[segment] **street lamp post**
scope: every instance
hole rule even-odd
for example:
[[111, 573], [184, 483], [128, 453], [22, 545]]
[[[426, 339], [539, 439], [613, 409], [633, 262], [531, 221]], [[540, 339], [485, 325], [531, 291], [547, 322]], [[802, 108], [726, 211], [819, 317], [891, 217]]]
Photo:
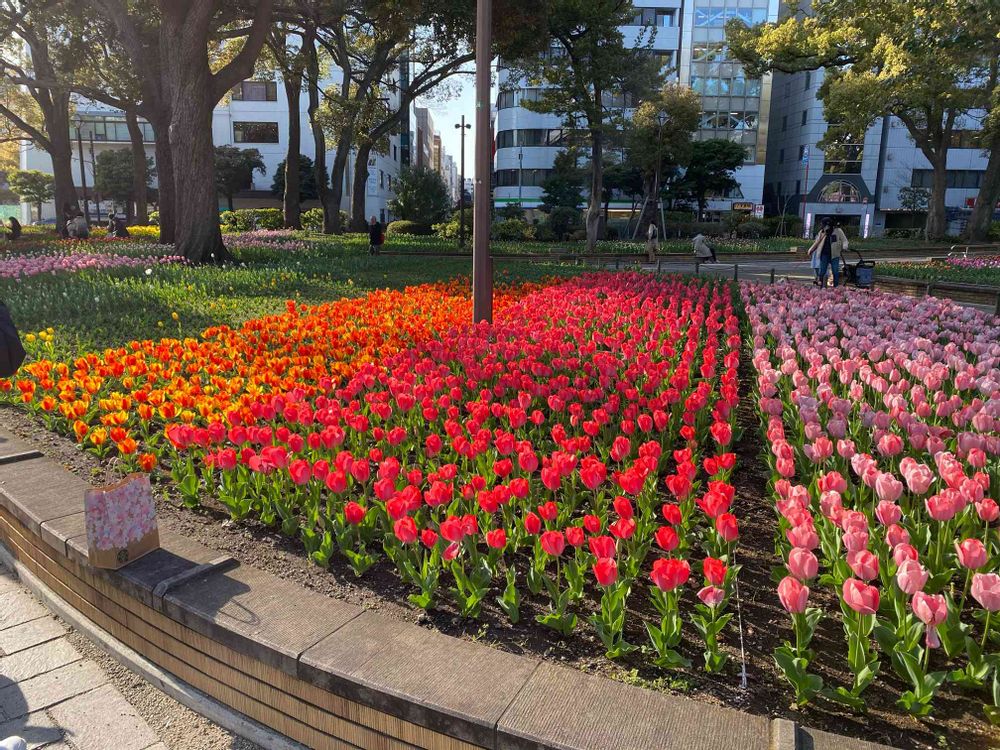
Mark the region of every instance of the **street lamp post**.
[[464, 215], [465, 209], [465, 141], [466, 131], [472, 128], [471, 124], [465, 123], [465, 115], [462, 115], [460, 124], [456, 124], [455, 128], [461, 131], [460, 181], [459, 212], [460, 216], [459, 227], [459, 250], [464, 249], [465, 245], [465, 219]]
[[474, 200], [473, 287], [473, 308], [474, 322], [492, 321], [493, 293], [492, 265], [490, 255], [492, 146], [490, 114], [491, 90], [491, 42], [492, 0], [477, 0], [476, 51], [476, 185]]
[[518, 159], [519, 166], [518, 169], [518, 205], [523, 211], [523, 142], [519, 148]]
[[665, 112], [661, 111], [656, 116], [659, 127], [658, 132], [657, 157], [654, 185], [654, 192], [656, 204], [656, 208], [660, 217], [660, 233], [665, 232], [665, 226], [660, 195], [660, 183], [662, 156], [662, 133], [667, 120], [667, 116]]
[[89, 203], [87, 187], [81, 129], [82, 125], [82, 118], [78, 113], [74, 117], [74, 122], [76, 129], [76, 133], [80, 166], [81, 182], [83, 194], [84, 208], [84, 217], [89, 227], [90, 222]]
[[92, 168], [95, 173], [95, 181], [94, 185], [95, 191], [95, 205], [97, 217], [97, 224], [101, 225], [101, 217], [100, 196], [99, 196], [96, 184], [96, 164], [94, 148], [93, 128], [89, 135], [89, 151]]

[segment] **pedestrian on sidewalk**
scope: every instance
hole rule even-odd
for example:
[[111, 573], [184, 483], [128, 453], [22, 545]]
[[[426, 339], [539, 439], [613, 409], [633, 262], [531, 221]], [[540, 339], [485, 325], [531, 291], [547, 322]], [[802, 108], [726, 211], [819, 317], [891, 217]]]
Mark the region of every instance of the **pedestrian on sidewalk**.
[[821, 228], [809, 251], [811, 258], [818, 255], [819, 267], [818, 277], [820, 288], [826, 288], [827, 269], [832, 270], [833, 282], [833, 288], [839, 287], [839, 266], [842, 252], [848, 249], [848, 241], [846, 235], [842, 229], [836, 225], [833, 217], [824, 217], [821, 224]]
[[647, 235], [646, 250], [649, 262], [654, 263], [656, 258], [655, 257], [660, 248], [658, 236], [659, 232], [655, 222], [651, 222], [647, 230]]
[[694, 253], [699, 260], [703, 262], [709, 259], [711, 263], [718, 263], [714, 249], [708, 243], [705, 237], [702, 233], [698, 233], [693, 239]]
[[372, 214], [368, 230], [370, 243], [369, 251], [371, 255], [376, 255], [380, 254], [380, 249], [384, 242], [384, 236], [381, 224], [373, 214]]

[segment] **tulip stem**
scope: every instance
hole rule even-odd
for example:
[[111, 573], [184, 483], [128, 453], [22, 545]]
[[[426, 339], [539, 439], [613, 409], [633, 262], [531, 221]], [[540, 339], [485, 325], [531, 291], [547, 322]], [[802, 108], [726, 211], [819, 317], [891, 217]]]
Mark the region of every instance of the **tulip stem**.
[[970, 584], [972, 572], [972, 568], [968, 568], [961, 598], [959, 602], [959, 606], [957, 608], [957, 614], [960, 620]]
[[991, 616], [992, 616], [992, 610], [987, 610], [987, 613], [984, 626], [984, 631], [982, 639], [980, 645], [980, 650], [984, 649], [986, 644], [989, 632]]

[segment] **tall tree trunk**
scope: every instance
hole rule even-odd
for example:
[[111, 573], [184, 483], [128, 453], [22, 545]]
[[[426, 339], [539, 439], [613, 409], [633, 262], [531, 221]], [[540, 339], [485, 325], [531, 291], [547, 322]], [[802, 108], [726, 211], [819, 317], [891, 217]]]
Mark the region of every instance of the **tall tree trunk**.
[[371, 145], [360, 145], [358, 149], [354, 166], [352, 199], [351, 220], [350, 231], [355, 232], [365, 232], [368, 224], [366, 213], [366, 198], [369, 169], [368, 163], [371, 152]]
[[133, 167], [133, 188], [132, 193], [135, 209], [133, 214], [130, 203], [127, 213], [137, 224], [144, 225], [148, 223], [148, 211], [147, 188], [148, 179], [147, 160], [142, 130], [138, 122], [137, 113], [130, 109], [125, 112], [127, 125], [130, 138]]
[[285, 228], [301, 229], [300, 170], [301, 135], [301, 117], [300, 112], [302, 77], [301, 68], [287, 72], [282, 76], [288, 105], [289, 132], [285, 164], [283, 205], [284, 223]]
[[602, 209], [601, 203], [603, 191], [603, 134], [598, 125], [595, 129], [592, 125], [591, 136], [591, 184], [586, 221], [587, 243], [586, 248], [587, 252], [594, 252], [601, 231]]
[[155, 153], [155, 161], [157, 173], [158, 191], [159, 241], [163, 244], [173, 244], [176, 236], [176, 197], [172, 154], [169, 142], [169, 119], [154, 118], [150, 121], [154, 130]]
[[219, 263], [232, 259], [222, 240], [219, 218], [212, 133], [212, 119], [216, 100], [212, 75], [205, 52], [206, 36], [198, 19], [199, 11], [174, 10], [162, 13], [160, 49], [164, 83], [172, 106], [169, 136], [176, 194], [175, 241], [177, 253], [193, 263], [213, 262]]
[[970, 242], [983, 242], [988, 240], [993, 218], [1000, 196], [1000, 131], [988, 143], [989, 155], [986, 169], [983, 175], [977, 199], [965, 231], [965, 239]]
[[338, 141], [331, 170], [330, 180], [329, 201], [332, 212], [331, 232], [340, 234], [345, 228], [341, 226], [340, 209], [343, 197], [345, 176], [348, 161], [353, 144], [353, 125], [342, 128], [338, 135]]
[[939, 240], [945, 236], [947, 229], [946, 206], [947, 172], [947, 150], [934, 154], [935, 158], [931, 160], [933, 172], [932, 187], [928, 202], [928, 213], [925, 226], [926, 239], [930, 241]]
[[331, 211], [326, 160], [327, 149], [325, 133], [316, 116], [320, 105], [319, 96], [319, 64], [314, 42], [304, 41], [304, 48], [307, 52], [308, 114], [314, 142], [314, 171], [318, 197], [323, 211], [323, 233], [328, 234], [333, 232], [334, 226], [332, 214], [340, 210]]
[[53, 105], [47, 114], [45, 123], [50, 147], [49, 152], [52, 163], [57, 232], [62, 236], [66, 236], [66, 208], [79, 209], [79, 204], [72, 166], [72, 142], [70, 134], [69, 109], [69, 96], [53, 93]]

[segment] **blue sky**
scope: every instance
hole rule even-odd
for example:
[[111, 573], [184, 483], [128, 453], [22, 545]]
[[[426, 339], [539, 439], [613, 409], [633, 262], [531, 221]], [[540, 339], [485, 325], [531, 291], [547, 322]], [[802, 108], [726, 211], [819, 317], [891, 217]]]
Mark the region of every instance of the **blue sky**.
[[418, 100], [418, 105], [428, 107], [431, 111], [435, 125], [441, 135], [445, 152], [453, 156], [458, 167], [460, 156], [460, 131], [454, 127], [465, 114], [467, 123], [473, 124], [473, 130], [467, 131], [466, 146], [466, 177], [473, 177], [474, 173], [475, 101], [474, 75], [463, 75], [454, 76], [450, 85], [456, 90], [457, 96], [440, 102], [433, 97]]

